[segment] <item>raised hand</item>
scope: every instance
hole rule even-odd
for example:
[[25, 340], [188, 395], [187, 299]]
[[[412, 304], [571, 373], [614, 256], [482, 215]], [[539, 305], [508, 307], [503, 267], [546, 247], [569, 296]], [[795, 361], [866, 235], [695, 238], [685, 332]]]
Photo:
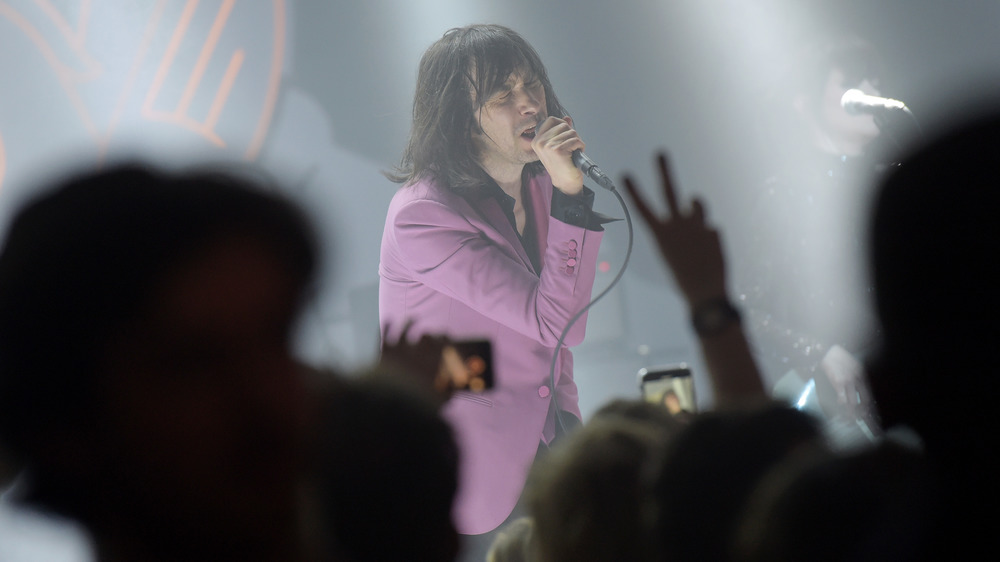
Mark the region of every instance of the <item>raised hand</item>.
[[[487, 379], [483, 372], [492, 369], [484, 366], [477, 367], [472, 361], [484, 359], [476, 357], [463, 357], [458, 348], [460, 344], [445, 336], [426, 334], [414, 343], [410, 343], [408, 334], [414, 322], [409, 321], [396, 341], [391, 343], [387, 337], [390, 330], [388, 324], [382, 335], [382, 349], [378, 364], [372, 373], [377, 376], [405, 377], [407, 381], [433, 393], [440, 403], [447, 401], [456, 390], [468, 390], [479, 392], [488, 388], [482, 386]], [[464, 342], [468, 344], [477, 344], [480, 342]]]
[[444, 336], [423, 335], [416, 343], [409, 343], [408, 335], [413, 323], [408, 321], [395, 343], [388, 340], [389, 325], [383, 331], [381, 355], [376, 373], [383, 374], [396, 374], [400, 371], [417, 385], [436, 394], [442, 400], [447, 400], [452, 392], [452, 373], [462, 366], [461, 360], [448, 338]]
[[[665, 154], [660, 153], [657, 159], [664, 196], [668, 209], [666, 216], [660, 218], [649, 206], [630, 177], [623, 178], [623, 183], [643, 220], [653, 232], [661, 252], [694, 316], [703, 305], [712, 307], [714, 303], [727, 302], [725, 273], [720, 234], [706, 224], [704, 206], [699, 200], [693, 199], [690, 211], [682, 210], [676, 190], [671, 179]], [[736, 404], [759, 400], [765, 397], [760, 375], [739, 322], [730, 321], [720, 330], [707, 335], [699, 331], [699, 340], [709, 373], [717, 404]]]
[[726, 297], [725, 268], [719, 232], [706, 224], [704, 205], [698, 198], [693, 199], [690, 211], [682, 210], [669, 170], [666, 155], [662, 152], [657, 155], [657, 160], [664, 197], [667, 203], [667, 214], [661, 218], [653, 211], [640, 193], [634, 181], [628, 176], [623, 177], [623, 183], [642, 219], [653, 232], [661, 253], [672, 272], [678, 287], [691, 308], [707, 301]]

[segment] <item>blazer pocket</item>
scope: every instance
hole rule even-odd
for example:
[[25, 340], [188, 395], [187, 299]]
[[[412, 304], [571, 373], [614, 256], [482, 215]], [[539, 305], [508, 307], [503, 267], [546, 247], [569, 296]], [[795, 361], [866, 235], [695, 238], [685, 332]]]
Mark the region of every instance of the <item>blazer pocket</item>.
[[456, 398], [471, 402], [492, 408], [493, 406], [493, 401], [481, 395], [467, 391], [458, 391], [453, 394], [453, 398]]

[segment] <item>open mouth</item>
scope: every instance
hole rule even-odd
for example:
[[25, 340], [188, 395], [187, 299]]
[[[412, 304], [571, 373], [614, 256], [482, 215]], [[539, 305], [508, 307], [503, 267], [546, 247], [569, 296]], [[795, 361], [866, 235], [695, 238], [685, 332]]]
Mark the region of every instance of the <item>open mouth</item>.
[[532, 127], [521, 133], [522, 137], [527, 139], [530, 140], [534, 138], [535, 137], [535, 133], [536, 127]]

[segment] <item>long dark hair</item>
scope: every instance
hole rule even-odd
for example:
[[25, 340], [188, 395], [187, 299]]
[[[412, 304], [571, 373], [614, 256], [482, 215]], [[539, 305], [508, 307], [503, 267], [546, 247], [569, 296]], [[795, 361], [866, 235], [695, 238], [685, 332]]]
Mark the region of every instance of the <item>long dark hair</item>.
[[[477, 191], [485, 182], [485, 173], [478, 164], [478, 155], [471, 139], [471, 134], [479, 128], [475, 115], [495, 91], [500, 90], [513, 72], [522, 72], [539, 80], [544, 88], [548, 115], [562, 117], [565, 113], [555, 95], [545, 69], [536, 51], [516, 32], [501, 25], [474, 25], [449, 30], [425, 52], [420, 62], [413, 108], [413, 123], [409, 141], [396, 171], [385, 174], [393, 181], [406, 184], [430, 177], [461, 193]], [[529, 174], [542, 171], [538, 162], [529, 165]]]

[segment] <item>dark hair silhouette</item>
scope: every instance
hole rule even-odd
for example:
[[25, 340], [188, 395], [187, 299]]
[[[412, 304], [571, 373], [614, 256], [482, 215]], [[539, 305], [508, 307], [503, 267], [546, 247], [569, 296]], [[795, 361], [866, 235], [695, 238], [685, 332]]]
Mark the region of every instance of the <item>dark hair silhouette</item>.
[[1000, 113], [991, 113], [942, 136], [912, 153], [883, 183], [877, 196], [871, 233], [871, 259], [878, 315], [882, 326], [881, 349], [868, 366], [870, 385], [885, 426], [907, 424], [921, 436], [934, 479], [934, 534], [930, 550], [941, 557], [970, 558], [992, 547], [988, 511], [998, 498], [994, 475], [1000, 466], [996, 454], [998, 419], [994, 411], [999, 389], [994, 346], [1000, 336], [997, 313], [1000, 308], [1000, 270], [996, 266], [1000, 250], [1000, 194], [995, 155], [1000, 148]]
[[458, 486], [458, 449], [451, 430], [428, 397], [406, 381], [394, 381], [389, 377], [377, 376], [347, 381], [328, 392], [324, 401], [318, 448], [319, 499], [321, 514], [334, 542], [333, 548], [348, 559], [358, 561], [405, 560], [452, 561], [458, 552], [458, 535], [451, 518], [452, 505]]
[[764, 410], [749, 412], [714, 412], [701, 415], [669, 444], [665, 452], [662, 467], [654, 478], [654, 494], [659, 513], [656, 519], [656, 535], [660, 544], [660, 560], [725, 560], [745, 504], [757, 484], [766, 473], [796, 450], [817, 443], [820, 435], [817, 421], [792, 408], [772, 407]]
[[876, 292], [876, 304], [883, 331], [882, 351], [870, 376], [881, 414], [887, 426], [899, 422], [910, 425], [925, 437], [942, 435], [944, 443], [932, 438], [931, 448], [966, 436], [980, 444], [985, 436], [995, 435], [986, 427], [996, 427], [996, 416], [991, 413], [998, 390], [993, 346], [1000, 334], [996, 314], [1000, 307], [1000, 271], [996, 266], [1000, 250], [1000, 194], [994, 156], [1000, 148], [1000, 117], [991, 117], [943, 138], [912, 155], [886, 179], [878, 195], [872, 226], [872, 268]]
[[163, 273], [219, 237], [229, 235], [247, 236], [273, 251], [299, 283], [303, 293], [311, 280], [317, 257], [316, 243], [304, 217], [294, 205], [244, 180], [212, 171], [173, 175], [138, 165], [128, 165], [67, 180], [26, 206], [14, 219], [0, 257], [0, 440], [18, 457], [30, 457], [44, 431], [88, 422], [95, 411], [94, 396], [98, 356], [115, 330], [139, 314]]

